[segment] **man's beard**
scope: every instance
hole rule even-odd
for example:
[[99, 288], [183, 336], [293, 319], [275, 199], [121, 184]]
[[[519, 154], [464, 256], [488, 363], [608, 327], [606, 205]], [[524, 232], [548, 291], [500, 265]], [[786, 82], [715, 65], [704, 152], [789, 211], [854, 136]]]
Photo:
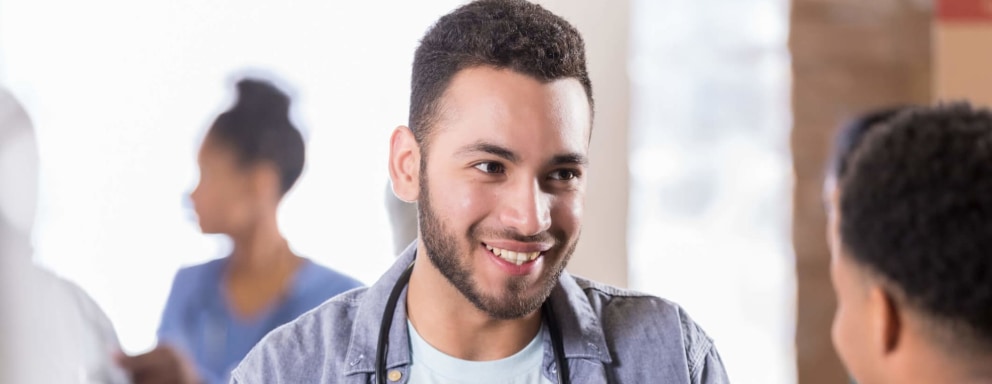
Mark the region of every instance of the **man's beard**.
[[557, 265], [551, 265], [545, 260], [546, 267], [536, 284], [540, 285], [539, 293], [528, 296], [524, 293], [529, 287], [526, 276], [513, 276], [509, 278], [502, 297], [486, 294], [481, 292], [464, 260], [474, 253], [473, 244], [466, 250], [458, 250], [458, 237], [446, 229], [443, 221], [435, 213], [431, 204], [431, 197], [427, 185], [426, 168], [422, 163], [420, 175], [420, 200], [418, 204], [420, 235], [431, 263], [446, 277], [449, 282], [480, 310], [496, 319], [513, 319], [520, 318], [537, 310], [550, 294], [575, 249], [577, 240], [565, 245], [568, 237], [563, 234], [553, 235], [547, 232], [532, 236], [523, 236], [509, 231], [502, 233], [485, 233], [475, 226], [468, 228], [469, 239], [480, 239], [482, 234], [493, 235], [498, 238], [511, 239], [522, 242], [529, 242], [553, 240], [556, 247], [564, 245]]

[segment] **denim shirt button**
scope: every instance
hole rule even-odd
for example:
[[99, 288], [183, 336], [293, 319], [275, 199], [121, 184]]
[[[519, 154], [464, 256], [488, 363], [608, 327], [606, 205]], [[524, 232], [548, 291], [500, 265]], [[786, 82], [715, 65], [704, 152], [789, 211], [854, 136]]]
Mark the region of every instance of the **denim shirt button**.
[[387, 379], [392, 382], [396, 382], [399, 381], [402, 377], [402, 373], [398, 370], [390, 370], [387, 375]]

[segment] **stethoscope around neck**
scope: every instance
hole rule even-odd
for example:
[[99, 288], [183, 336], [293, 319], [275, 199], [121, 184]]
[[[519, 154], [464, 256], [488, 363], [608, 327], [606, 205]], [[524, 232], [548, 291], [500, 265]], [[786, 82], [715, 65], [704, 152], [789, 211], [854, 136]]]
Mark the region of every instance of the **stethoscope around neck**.
[[[396, 306], [403, 289], [408, 285], [413, 269], [414, 263], [411, 263], [400, 276], [393, 288], [387, 301], [381, 322], [376, 352], [375, 369], [376, 383], [381, 384], [386, 384], [386, 360], [389, 344], [389, 334]], [[553, 352], [557, 367], [556, 371], [558, 384], [570, 384], [568, 365], [564, 355], [564, 351], [561, 333], [548, 300], [542, 304], [542, 315], [548, 328], [552, 344]]]

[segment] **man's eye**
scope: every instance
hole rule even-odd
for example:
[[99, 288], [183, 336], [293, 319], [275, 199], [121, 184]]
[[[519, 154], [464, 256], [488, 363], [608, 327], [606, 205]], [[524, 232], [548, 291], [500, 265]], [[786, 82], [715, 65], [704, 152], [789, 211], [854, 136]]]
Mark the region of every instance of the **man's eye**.
[[565, 181], [574, 179], [574, 178], [578, 177], [578, 173], [576, 171], [567, 169], [563, 169], [561, 170], [557, 170], [551, 173], [549, 177], [554, 180], [561, 180]]
[[475, 164], [475, 168], [486, 173], [492, 173], [496, 174], [505, 172], [505, 168], [502, 164], [494, 162], [483, 162], [476, 165]]

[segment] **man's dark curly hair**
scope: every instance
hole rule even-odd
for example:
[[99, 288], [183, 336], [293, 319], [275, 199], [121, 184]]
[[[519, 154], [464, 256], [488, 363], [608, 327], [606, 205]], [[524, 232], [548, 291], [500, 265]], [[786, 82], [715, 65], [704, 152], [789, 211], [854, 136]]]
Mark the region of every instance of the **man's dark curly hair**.
[[591, 84], [586, 67], [584, 43], [578, 31], [565, 20], [538, 5], [522, 0], [480, 0], [465, 5], [442, 17], [427, 32], [416, 51], [413, 63], [409, 123], [418, 143], [424, 146], [441, 109], [440, 100], [454, 75], [461, 70], [481, 66], [512, 70], [544, 82], [567, 78], [576, 78], [584, 88], [591, 108], [593, 104]]
[[889, 285], [895, 298], [922, 315], [937, 335], [955, 349], [984, 353], [992, 353], [992, 113], [985, 109], [976, 109], [964, 102], [930, 108], [912, 108], [870, 131], [852, 155], [845, 177], [841, 181], [840, 212], [840, 231], [847, 254]]
[[894, 106], [881, 109], [874, 110], [858, 116], [849, 122], [840, 129], [835, 136], [833, 150], [830, 157], [828, 165], [827, 173], [838, 179], [843, 178], [847, 170], [847, 164], [851, 155], [869, 131], [874, 127], [884, 123], [894, 117], [909, 106]]

